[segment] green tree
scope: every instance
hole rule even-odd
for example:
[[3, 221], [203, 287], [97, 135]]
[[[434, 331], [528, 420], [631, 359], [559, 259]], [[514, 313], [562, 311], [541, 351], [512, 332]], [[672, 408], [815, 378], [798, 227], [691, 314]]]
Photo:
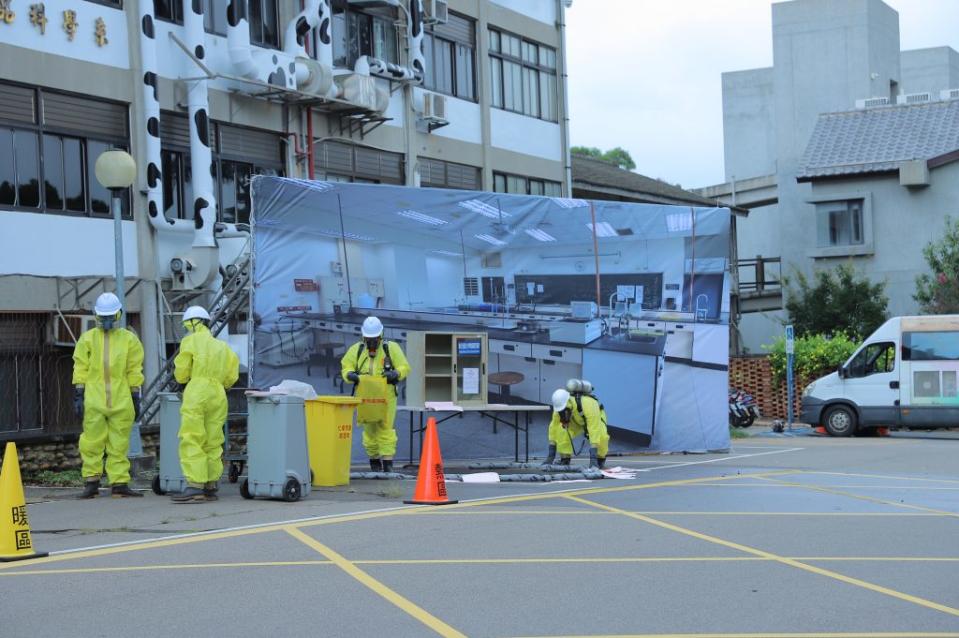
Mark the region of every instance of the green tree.
[[614, 163], [621, 168], [628, 170], [632, 170], [636, 168], [636, 165], [629, 152], [619, 146], [603, 153], [603, 159], [612, 163]]
[[867, 278], [859, 276], [851, 264], [842, 264], [831, 270], [817, 270], [810, 281], [803, 273], [797, 272], [794, 276], [796, 286], [787, 280], [787, 300], [785, 305], [789, 321], [793, 324], [797, 337], [809, 335], [834, 335], [842, 332], [859, 341], [877, 328], [887, 319], [888, 298], [885, 293], [885, 282], [873, 283]]
[[616, 147], [605, 152], [596, 147], [574, 146], [570, 149], [571, 154], [606, 161], [626, 170], [632, 170], [637, 167], [629, 152], [620, 147]]
[[939, 240], [930, 242], [923, 250], [923, 255], [932, 274], [925, 273], [916, 277], [916, 293], [912, 296], [920, 305], [922, 312], [928, 314], [959, 314], [959, 222], [947, 217], [945, 221], [945, 232]]
[[597, 159], [602, 159], [603, 153], [600, 149], [596, 147], [576, 146], [572, 146], [570, 149], [571, 154], [581, 156]]

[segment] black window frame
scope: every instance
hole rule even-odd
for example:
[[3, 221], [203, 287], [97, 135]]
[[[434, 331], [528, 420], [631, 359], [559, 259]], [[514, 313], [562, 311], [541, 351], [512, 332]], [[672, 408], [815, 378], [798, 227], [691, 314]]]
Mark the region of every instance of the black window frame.
[[[472, 42], [456, 38], [448, 37], [436, 34], [433, 25], [427, 26], [424, 30], [424, 57], [429, 56], [426, 60], [426, 73], [422, 87], [427, 90], [472, 102], [478, 103], [479, 99], [477, 88], [477, 72], [476, 19], [450, 11], [450, 14], [469, 22], [473, 38]], [[438, 47], [434, 44], [438, 40], [450, 46], [448, 63], [450, 71], [450, 91], [440, 89], [435, 81], [436, 59], [438, 52]], [[462, 49], [469, 50], [471, 79], [470, 95], [460, 95], [460, 80], [457, 62], [457, 52]], [[434, 81], [428, 82], [431, 77]]]
[[[280, 50], [282, 42], [281, 33], [283, 27], [280, 20], [279, 0], [246, 0], [248, 4], [248, 9], [247, 18], [250, 25], [250, 43], [263, 48]], [[276, 30], [274, 40], [268, 40], [265, 36], [266, 32], [265, 23], [261, 17], [267, 14], [264, 10], [268, 5], [272, 5], [272, 10], [275, 20]], [[261, 21], [258, 35], [254, 24], [253, 15], [253, 3], [260, 3], [260, 9]]]
[[[395, 22], [388, 9], [380, 10], [375, 9], [364, 10], [349, 6], [344, 0], [332, 0], [331, 5], [331, 13], [330, 36], [332, 40], [334, 68], [353, 69], [358, 58], [364, 55], [377, 58], [393, 64], [400, 64], [400, 36], [396, 29]], [[385, 25], [389, 33], [393, 34], [392, 43], [393, 47], [392, 54], [386, 57], [374, 55], [376, 43], [375, 24]], [[337, 36], [340, 29], [345, 29], [342, 55], [337, 58]], [[362, 33], [357, 29], [354, 33], [351, 28], [351, 15], [353, 21], [366, 20]], [[316, 28], [310, 31], [310, 42], [316, 42]], [[315, 58], [317, 54], [315, 45], [309, 53]]]
[[[104, 188], [95, 182], [94, 167], [96, 159], [89, 151], [90, 143], [102, 144], [108, 147], [129, 151], [129, 105], [118, 101], [97, 98], [86, 95], [49, 89], [27, 84], [3, 81], [2, 84], [17, 86], [29, 89], [33, 94], [33, 123], [0, 120], [0, 129], [16, 132], [27, 132], [36, 139], [37, 159], [38, 193], [39, 201], [37, 206], [23, 206], [19, 204], [0, 204], [0, 210], [81, 217], [100, 218], [113, 217], [109, 202], [107, 212], [96, 212], [93, 207], [94, 184], [99, 189]], [[87, 100], [123, 106], [126, 110], [124, 128], [127, 132], [127, 138], [90, 136], [84, 131], [61, 126], [52, 126], [45, 123], [42, 115], [45, 95], [63, 95], [79, 97]], [[46, 136], [55, 137], [61, 140], [61, 149], [63, 139], [79, 140], [81, 157], [80, 176], [82, 182], [84, 211], [68, 210], [65, 197], [61, 208], [49, 208], [47, 204], [46, 175], [44, 144]], [[121, 219], [132, 220], [132, 187], [121, 193]], [[61, 150], [61, 168], [64, 184], [67, 178], [66, 165], [62, 163], [63, 154]], [[14, 167], [15, 179], [17, 171], [15, 163]]]
[[[493, 178], [492, 191], [500, 193], [533, 195], [551, 197], [562, 197], [562, 182], [537, 177], [520, 175], [498, 171], [493, 171]], [[509, 190], [508, 186], [511, 178], [514, 179], [524, 180], [525, 188], [525, 192], [517, 193]], [[543, 193], [538, 193], [532, 192], [534, 183], [543, 185]], [[498, 180], [501, 179], [506, 186], [506, 188], [502, 190], [498, 188]], [[548, 192], [549, 189], [553, 189], [552, 193]]]
[[[249, 167], [251, 176], [261, 174], [273, 174], [284, 177], [286, 171], [282, 159], [272, 162], [260, 160], [254, 160], [231, 153], [225, 153], [221, 151], [219, 122], [212, 122], [214, 135], [211, 151], [211, 157], [215, 172], [213, 176], [216, 202], [216, 218], [217, 222], [249, 224], [249, 214], [251, 210], [250, 194], [248, 189], [249, 181], [245, 182], [247, 207], [245, 219], [239, 219], [238, 204], [241, 184], [234, 179], [233, 205], [236, 219], [225, 219], [223, 201], [224, 186], [223, 181], [223, 166], [225, 162], [233, 167], [240, 166]], [[161, 156], [165, 159], [172, 156], [177, 163], [177, 181], [175, 185], [170, 183], [168, 170], [162, 170], [162, 185], [165, 209], [171, 205], [166, 193], [171, 190], [175, 192], [176, 202], [176, 215], [173, 219], [193, 219], [192, 202], [187, 201], [186, 175], [188, 166], [192, 181], [192, 166], [190, 166], [190, 148], [180, 144], [170, 144], [161, 139]], [[277, 145], [286, 144], [279, 132], [266, 131], [277, 136]], [[278, 157], [285, 157], [282, 146]]]
[[[204, 31], [208, 34], [223, 37], [227, 36], [226, 7], [220, 12], [216, 11], [216, 0], [204, 0]], [[154, 4], [154, 19], [181, 26], [184, 24], [184, 0], [166, 0], [175, 14], [169, 17], [162, 15], [157, 9], [157, 0], [153, 0]], [[255, 41], [252, 21], [248, 19], [250, 27], [250, 43], [266, 48], [279, 49], [281, 40], [279, 21], [277, 31], [277, 45], [268, 45]], [[217, 19], [221, 20], [219, 24], [213, 21]], [[275, 5], [277, 0], [272, 0]], [[216, 28], [220, 26], [220, 31]]]
[[124, 8], [122, 0], [87, 0], [85, 1], [120, 10], [122, 11]]
[[[488, 53], [490, 60], [490, 99], [491, 107], [550, 122], [559, 123], [559, 76], [556, 64], [559, 54], [557, 49], [498, 27], [489, 26], [486, 34], [489, 42]], [[519, 108], [506, 107], [506, 64], [514, 64], [520, 66], [520, 83]], [[536, 113], [527, 113], [524, 107], [526, 100], [526, 77], [534, 71], [536, 75]], [[551, 116], [543, 116], [543, 97], [542, 78], [544, 74], [553, 78], [553, 89], [551, 97]], [[502, 51], [502, 42], [505, 36], [520, 39], [520, 54], [516, 56]], [[536, 46], [537, 58], [535, 63], [525, 59], [525, 51], [531, 46]], [[499, 98], [499, 104], [495, 98], [493, 79], [497, 75], [493, 69], [498, 65], [499, 71]], [[552, 52], [553, 66], [542, 63], [543, 51]], [[492, 44], [494, 40], [500, 42], [495, 49]]]

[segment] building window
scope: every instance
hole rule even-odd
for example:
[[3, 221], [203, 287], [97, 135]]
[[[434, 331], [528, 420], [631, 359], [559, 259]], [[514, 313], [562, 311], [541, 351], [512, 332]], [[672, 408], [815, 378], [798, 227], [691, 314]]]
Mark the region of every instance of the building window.
[[154, 4], [154, 15], [156, 19], [183, 25], [183, 7], [182, 0], [153, 0]]
[[349, 8], [345, 0], [333, 0], [332, 5], [332, 21], [331, 28], [334, 66], [352, 69], [359, 57], [368, 56], [395, 64], [399, 63], [397, 40], [397, 31], [389, 9], [379, 10], [371, 9], [368, 13]]
[[863, 199], [852, 200], [831, 202], [824, 202], [816, 204], [817, 212], [817, 221], [818, 247], [849, 246], [864, 245], [863, 214]]
[[489, 29], [489, 45], [491, 72], [491, 103], [495, 107], [550, 121], [557, 121], [558, 114], [557, 99], [556, 50], [499, 30]]
[[475, 80], [475, 23], [470, 19], [451, 13], [447, 24], [438, 24], [427, 28], [424, 35], [423, 48], [426, 63], [425, 76], [423, 85], [426, 89], [472, 101], [476, 101]]
[[331, 181], [347, 181], [359, 183], [376, 183], [402, 185], [405, 181], [404, 155], [366, 147], [337, 142], [328, 141], [315, 144], [314, 165], [316, 179]]
[[87, 1], [122, 10], [123, 8], [122, 0], [87, 0]]
[[[228, 223], [249, 223], [251, 204], [250, 181], [253, 175], [283, 175], [283, 156], [280, 137], [273, 133], [213, 123], [215, 135], [211, 144], [214, 169], [214, 195], [217, 201], [217, 220]], [[163, 113], [160, 125], [164, 127], [164, 147], [161, 152], [164, 211], [165, 216], [172, 219], [192, 219], [194, 215], [191, 158], [186, 144], [189, 137], [188, 121], [181, 116]]]
[[280, 41], [278, 23], [278, 13], [277, 0], [248, 0], [248, 17], [250, 25], [250, 38], [252, 43], [261, 46], [271, 48], [280, 48]]
[[494, 183], [494, 192], [555, 197], [562, 197], [562, 183], [535, 178], [499, 173], [494, 173], [493, 177]]
[[424, 187], [433, 187], [454, 189], [481, 190], [481, 171], [478, 167], [426, 158], [419, 158], [420, 184]]
[[[127, 148], [126, 133], [126, 106], [19, 86], [0, 84], [0, 102], [11, 97], [3, 93], [16, 91], [20, 97], [29, 96], [29, 101], [10, 101], [10, 110], [3, 115], [12, 121], [7, 125], [0, 119], [0, 206], [42, 212], [111, 216], [110, 192], [97, 181], [94, 172], [95, 161], [103, 151], [113, 148]], [[121, 200], [123, 216], [130, 218], [130, 191], [124, 191]], [[43, 124], [38, 124], [37, 110], [44, 114]]]
[[[204, 27], [206, 32], [217, 35], [226, 36], [227, 22], [227, 10], [228, 0], [204, 0]], [[252, 26], [251, 28], [251, 39], [252, 37]]]
[[[276, 16], [276, 0], [249, 0], [248, 11], [248, 19], [250, 26], [250, 38], [252, 43], [275, 48], [279, 48], [279, 39]], [[227, 27], [227, 12], [228, 0], [203, 0], [204, 6], [204, 28], [207, 33], [226, 37]], [[154, 0], [154, 17], [159, 20], [182, 25], [184, 20], [183, 5], [183, 0]], [[272, 28], [268, 31], [265, 26], [272, 23]], [[276, 40], [263, 40], [267, 36]], [[258, 20], [254, 24], [254, 12]], [[264, 21], [264, 14], [270, 19]], [[273, 5], [265, 8], [264, 4]]]

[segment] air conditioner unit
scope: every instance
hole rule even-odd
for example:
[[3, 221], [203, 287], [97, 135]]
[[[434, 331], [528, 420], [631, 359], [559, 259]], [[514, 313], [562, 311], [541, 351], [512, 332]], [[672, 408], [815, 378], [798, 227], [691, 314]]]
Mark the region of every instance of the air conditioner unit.
[[82, 333], [96, 327], [96, 318], [92, 315], [62, 315], [58, 313], [54, 313], [47, 325], [47, 343], [51, 345], [73, 347]]
[[424, 14], [424, 22], [427, 24], [448, 23], [448, 0], [423, 0]]
[[927, 92], [923, 92], [921, 93], [916, 93], [899, 95], [897, 98], [897, 104], [903, 105], [904, 104], [917, 104], [931, 102], [933, 101], [933, 97], [931, 93]]
[[423, 118], [445, 120], [446, 118], [446, 96], [433, 93], [425, 93], [423, 97]]
[[887, 97], [874, 97], [870, 98], [856, 100], [855, 105], [857, 109], [865, 109], [889, 105], [891, 100]]
[[940, 91], [940, 100], [946, 100], [959, 99], [959, 88], [955, 89], [948, 89]]

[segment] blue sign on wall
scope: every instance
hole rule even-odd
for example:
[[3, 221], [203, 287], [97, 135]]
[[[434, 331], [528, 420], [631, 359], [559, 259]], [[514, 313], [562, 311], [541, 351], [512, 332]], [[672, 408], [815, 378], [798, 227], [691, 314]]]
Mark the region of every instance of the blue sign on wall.
[[481, 339], [463, 339], [457, 341], [457, 356], [481, 356]]

